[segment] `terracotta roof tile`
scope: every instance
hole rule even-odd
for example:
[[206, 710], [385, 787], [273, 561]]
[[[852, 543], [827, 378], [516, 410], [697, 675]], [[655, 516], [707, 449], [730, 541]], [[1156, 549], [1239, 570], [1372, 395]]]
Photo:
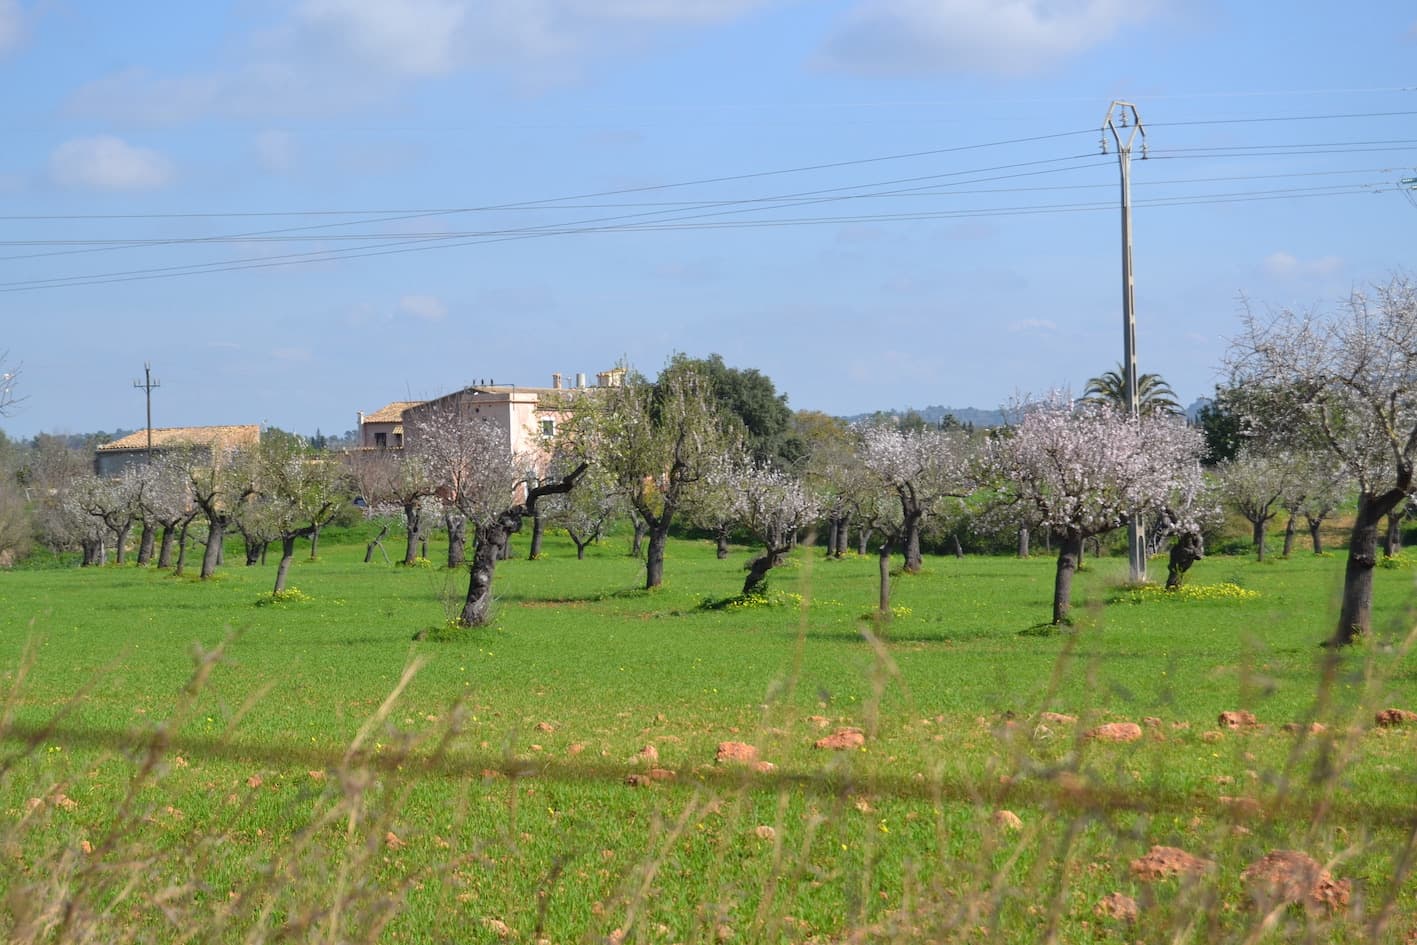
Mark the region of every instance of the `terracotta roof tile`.
[[[168, 428], [153, 428], [152, 433], [152, 446], [157, 447], [188, 446], [214, 446], [230, 447], [252, 445], [259, 442], [259, 424]], [[147, 448], [147, 430], [140, 430], [117, 440], [98, 446], [97, 451], [141, 450]]]
[[374, 412], [363, 416], [363, 423], [380, 423], [397, 422], [401, 420], [403, 412], [409, 408], [421, 405], [425, 401], [404, 401], [400, 402], [393, 402]]

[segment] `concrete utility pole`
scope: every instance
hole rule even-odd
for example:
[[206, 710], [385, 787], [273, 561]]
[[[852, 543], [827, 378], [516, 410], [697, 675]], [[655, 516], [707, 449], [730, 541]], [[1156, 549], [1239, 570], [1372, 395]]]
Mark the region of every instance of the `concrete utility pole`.
[[145, 362], [145, 379], [142, 381], [134, 380], [133, 387], [144, 390], [146, 402], [146, 462], [150, 465], [152, 456], [152, 429], [151, 396], [152, 391], [160, 386], [160, 381], [151, 375], [150, 362]]
[[[1110, 105], [1102, 126], [1101, 146], [1104, 154], [1108, 151], [1107, 133], [1111, 134], [1118, 154], [1120, 170], [1121, 199], [1124, 369], [1124, 407], [1135, 421], [1139, 416], [1137, 359], [1136, 355], [1130, 188], [1130, 158], [1134, 142], [1140, 137], [1142, 159], [1148, 156], [1145, 131], [1135, 104], [1115, 99]], [[1146, 558], [1144, 536], [1141, 523], [1134, 515], [1128, 526], [1128, 548], [1130, 581], [1138, 583], [1146, 581]]]

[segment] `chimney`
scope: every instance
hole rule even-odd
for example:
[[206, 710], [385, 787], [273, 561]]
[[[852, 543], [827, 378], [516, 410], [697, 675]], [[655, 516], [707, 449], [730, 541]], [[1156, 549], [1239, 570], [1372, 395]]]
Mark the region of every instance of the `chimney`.
[[562, 389], [562, 375], [559, 373], [552, 373], [552, 385], [553, 389], [558, 390]]
[[585, 372], [578, 372], [576, 375], [576, 386], [578, 389], [587, 387], [586, 376]]

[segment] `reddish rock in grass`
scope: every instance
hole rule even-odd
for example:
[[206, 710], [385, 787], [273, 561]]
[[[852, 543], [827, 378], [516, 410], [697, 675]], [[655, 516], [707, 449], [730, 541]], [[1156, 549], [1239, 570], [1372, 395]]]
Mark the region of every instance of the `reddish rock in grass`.
[[1283, 730], [1288, 733], [1296, 734], [1306, 730], [1311, 734], [1323, 734], [1327, 732], [1327, 726], [1319, 722], [1313, 722], [1306, 726], [1296, 722], [1284, 723]]
[[737, 763], [750, 764], [758, 760], [759, 752], [756, 747], [742, 742], [726, 741], [718, 744], [716, 752], [715, 761], [719, 763]]
[[820, 729], [825, 728], [829, 725], [831, 720], [826, 717], [818, 715], [813, 715], [808, 717], [804, 720]]
[[553, 733], [555, 730], [555, 726], [550, 723], [541, 720], [535, 727], [538, 732], [547, 733]]
[[1208, 730], [1200, 734], [1199, 738], [1204, 742], [1209, 743], [1213, 743], [1221, 741], [1224, 736], [1222, 732], [1215, 730]]
[[1039, 721], [1049, 724], [1059, 725], [1074, 724], [1078, 721], [1075, 716], [1049, 711], [1045, 711], [1038, 714]]
[[865, 743], [865, 734], [860, 729], [847, 727], [838, 729], [830, 735], [816, 741], [813, 746], [818, 749], [829, 750], [848, 750], [862, 747]]
[[774, 827], [769, 825], [759, 825], [754, 828], [753, 833], [758, 839], [766, 841], [773, 841], [776, 837], [776, 831]]
[[647, 743], [636, 755], [637, 760], [653, 765], [659, 760], [659, 754], [656, 746]]
[[1119, 742], [1130, 742], [1138, 740], [1142, 737], [1141, 727], [1135, 723], [1129, 722], [1106, 723], [1087, 731], [1087, 737], [1098, 741]]
[[1135, 900], [1125, 894], [1118, 891], [1114, 891], [1101, 899], [1096, 905], [1094, 910], [1095, 914], [1101, 917], [1127, 922], [1135, 921], [1139, 915], [1139, 909]]
[[626, 777], [625, 784], [631, 787], [648, 787], [653, 784], [653, 780], [651, 776], [647, 774], [633, 773]]
[[1198, 875], [1215, 867], [1212, 861], [1199, 857], [1179, 848], [1157, 845], [1151, 848], [1144, 856], [1131, 861], [1130, 866], [1132, 873], [1140, 879], [1149, 882], [1181, 875]]
[[1387, 708], [1376, 713], [1375, 722], [1379, 727], [1394, 727], [1417, 722], [1417, 712], [1396, 708]]
[[671, 781], [676, 779], [676, 774], [674, 771], [660, 767], [651, 767], [648, 773], [649, 778], [654, 781]]
[[1241, 872], [1241, 878], [1257, 907], [1266, 912], [1281, 904], [1299, 903], [1309, 911], [1333, 913], [1346, 910], [1351, 894], [1351, 883], [1347, 880], [1335, 880], [1316, 860], [1301, 852], [1289, 850], [1271, 851]]
[[995, 811], [991, 818], [992, 824], [997, 828], [1012, 831], [1018, 830], [1022, 828], [1023, 824], [1022, 820], [1012, 811], [1005, 809]]
[[1233, 711], [1224, 711], [1219, 714], [1217, 724], [1223, 728], [1233, 729], [1250, 728], [1258, 725], [1258, 721], [1254, 714], [1246, 710], [1235, 710]]
[[758, 760], [751, 763], [751, 766], [754, 771], [761, 774], [767, 774], [776, 771], [777, 767], [774, 763], [762, 760]]

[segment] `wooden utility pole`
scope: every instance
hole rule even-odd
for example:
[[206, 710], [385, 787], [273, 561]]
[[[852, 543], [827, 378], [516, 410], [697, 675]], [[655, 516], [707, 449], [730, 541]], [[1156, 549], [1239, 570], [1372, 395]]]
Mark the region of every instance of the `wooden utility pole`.
[[151, 465], [152, 451], [152, 424], [151, 397], [152, 391], [160, 386], [160, 381], [152, 376], [150, 362], [145, 362], [145, 377], [143, 381], [134, 380], [133, 387], [144, 390], [146, 402], [146, 462]]

